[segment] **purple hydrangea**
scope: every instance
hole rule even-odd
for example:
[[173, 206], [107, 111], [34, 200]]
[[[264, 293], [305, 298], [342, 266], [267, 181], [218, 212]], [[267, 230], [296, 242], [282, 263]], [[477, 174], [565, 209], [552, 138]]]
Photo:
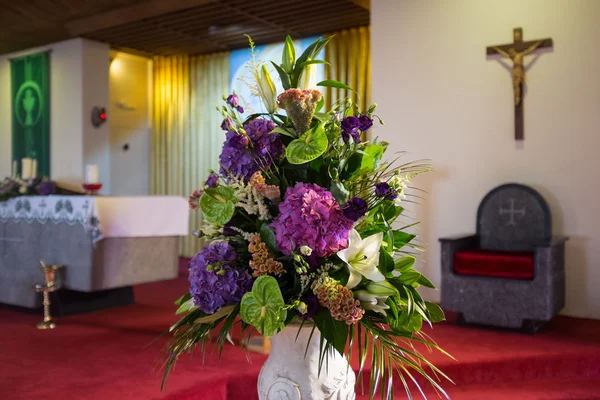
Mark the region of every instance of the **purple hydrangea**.
[[356, 221], [366, 214], [367, 210], [368, 210], [368, 206], [367, 202], [363, 199], [359, 197], [354, 197], [347, 202], [343, 209], [344, 215], [351, 220]]
[[392, 200], [397, 199], [398, 195], [396, 190], [390, 187], [390, 185], [386, 182], [380, 182], [376, 184], [375, 193], [377, 197], [382, 197], [388, 200]]
[[247, 270], [236, 270], [234, 263], [237, 258], [237, 253], [227, 242], [215, 242], [203, 248], [189, 263], [189, 271], [190, 293], [196, 306], [207, 314], [212, 314], [225, 306], [238, 304], [245, 293], [251, 290], [253, 281]]
[[217, 174], [213, 173], [209, 175], [209, 176], [207, 179], [205, 184], [210, 188], [214, 188], [218, 186], [219, 177]]
[[353, 116], [348, 116], [343, 119], [341, 123], [341, 131], [342, 137], [345, 143], [349, 143], [349, 138], [352, 137], [354, 142], [360, 142], [360, 128], [361, 124], [358, 118]]
[[353, 221], [345, 216], [340, 206], [329, 192], [315, 184], [298, 183], [293, 187], [288, 187], [283, 202], [279, 204], [280, 214], [271, 224], [275, 231], [278, 248], [286, 255], [290, 255], [294, 249], [304, 246], [309, 246], [318, 257], [325, 258], [347, 247], [348, 243], [348, 233], [352, 227]]
[[364, 132], [371, 128], [373, 124], [373, 119], [367, 115], [363, 114], [358, 117], [358, 118], [360, 125], [360, 130]]
[[270, 132], [276, 127], [272, 121], [261, 119], [254, 119], [243, 126], [247, 136], [241, 135], [231, 131], [227, 132], [226, 138], [220, 158], [221, 167], [220, 172], [222, 176], [229, 176], [230, 174], [247, 182], [254, 173], [263, 169], [269, 169], [274, 161], [278, 161], [284, 154], [285, 150], [279, 134]]

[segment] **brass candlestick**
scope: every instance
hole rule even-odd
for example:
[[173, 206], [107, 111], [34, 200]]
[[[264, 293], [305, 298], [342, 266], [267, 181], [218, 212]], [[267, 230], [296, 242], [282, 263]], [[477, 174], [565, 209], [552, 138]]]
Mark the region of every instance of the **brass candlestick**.
[[57, 323], [53, 321], [50, 312], [50, 299], [49, 294], [54, 291], [60, 289], [60, 285], [56, 281], [56, 272], [63, 266], [59, 265], [48, 265], [41, 261], [40, 262], [42, 271], [44, 275], [45, 285], [37, 284], [34, 287], [37, 292], [41, 292], [43, 295], [44, 320], [36, 325], [38, 329], [54, 329], [57, 325]]

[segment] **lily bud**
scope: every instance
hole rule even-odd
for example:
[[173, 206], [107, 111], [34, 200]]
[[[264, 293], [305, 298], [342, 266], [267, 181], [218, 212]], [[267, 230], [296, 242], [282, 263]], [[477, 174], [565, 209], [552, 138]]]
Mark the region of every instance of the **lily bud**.
[[282, 55], [282, 63], [281, 68], [288, 74], [292, 74], [293, 70], [293, 65], [295, 61], [295, 48], [292, 40], [290, 36], [288, 35], [284, 44], [284, 49]]
[[299, 313], [302, 314], [306, 314], [308, 310], [306, 303], [302, 302], [300, 302], [296, 307]]
[[386, 303], [388, 296], [376, 296], [372, 294], [365, 290], [359, 290], [354, 292], [354, 296], [359, 300], [363, 309], [367, 310], [371, 310], [383, 314], [385, 317], [386, 313], [385, 310], [390, 308]]
[[387, 300], [380, 297], [377, 300], [377, 304], [362, 304], [361, 302], [361, 306], [366, 310], [371, 310], [381, 314], [385, 316], [387, 315], [385, 311], [385, 310], [390, 308], [389, 307], [385, 302]]
[[377, 302], [377, 297], [374, 295], [365, 290], [358, 290], [354, 292], [354, 297], [358, 299], [361, 303], [367, 303], [376, 304]]
[[299, 80], [298, 85], [299, 89], [304, 90], [311, 90], [316, 89], [317, 85], [317, 64], [310, 64], [305, 66], [301, 76]]
[[385, 280], [380, 282], [374, 282], [370, 283], [367, 287], [368, 292], [374, 295], [381, 296], [392, 296], [398, 294], [397, 289], [391, 284]]
[[277, 107], [277, 95], [276, 88], [265, 65], [263, 65], [260, 73], [260, 77], [258, 80], [259, 92], [268, 113], [272, 114], [276, 111]]

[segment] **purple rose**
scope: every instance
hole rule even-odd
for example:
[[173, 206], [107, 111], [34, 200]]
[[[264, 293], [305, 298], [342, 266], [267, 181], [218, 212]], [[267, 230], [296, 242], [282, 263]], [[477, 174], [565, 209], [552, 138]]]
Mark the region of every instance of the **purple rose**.
[[351, 220], [356, 221], [366, 214], [368, 207], [367, 202], [363, 199], [359, 197], [355, 197], [350, 199], [347, 203], [343, 209], [344, 215]]
[[376, 186], [375, 193], [377, 197], [382, 197], [388, 200], [393, 200], [397, 198], [398, 197], [397, 192], [396, 190], [391, 188], [387, 182], [380, 182], [376, 184]]
[[230, 95], [229, 95], [226, 100], [227, 104], [228, 104], [232, 107], [235, 108], [239, 107], [239, 97], [235, 93]]
[[319, 305], [317, 297], [313, 294], [310, 294], [302, 298], [301, 301], [305, 303], [307, 307], [307, 309], [306, 313], [301, 315], [304, 319], [307, 319], [312, 317], [317, 313], [319, 309]]
[[369, 115], [363, 114], [358, 117], [358, 118], [360, 125], [360, 130], [364, 132], [371, 128], [373, 124], [373, 119], [368, 116]]
[[57, 188], [56, 184], [52, 181], [44, 181], [42, 182], [41, 182], [38, 188], [38, 192], [40, 196], [45, 196], [57, 193]]
[[343, 119], [341, 123], [341, 129], [342, 137], [345, 143], [349, 142], [350, 137], [352, 137], [354, 142], [360, 142], [360, 123], [359, 119], [353, 116], [348, 116]]
[[211, 174], [210, 174], [205, 183], [208, 187], [213, 188], [217, 187], [218, 186], [219, 176], [215, 173]]
[[232, 122], [231, 118], [228, 118], [224, 119], [221, 125], [221, 129], [225, 131], [228, 131], [232, 129], [234, 125], [233, 124], [233, 120]]

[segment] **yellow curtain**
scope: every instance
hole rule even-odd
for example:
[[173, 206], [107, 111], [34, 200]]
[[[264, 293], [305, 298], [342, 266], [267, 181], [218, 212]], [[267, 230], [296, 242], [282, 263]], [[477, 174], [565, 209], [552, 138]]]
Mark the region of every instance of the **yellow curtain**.
[[366, 26], [333, 33], [334, 37], [325, 48], [325, 60], [331, 65], [325, 67], [325, 77], [345, 83], [354, 89], [357, 93], [349, 92], [340, 89], [328, 88], [325, 94], [328, 108], [338, 101], [348, 97], [358, 104], [361, 111], [367, 109], [371, 104], [371, 67], [370, 44], [370, 26]]
[[[187, 198], [192, 191], [201, 187], [207, 178], [208, 169], [218, 169], [218, 158], [225, 135], [220, 128], [222, 117], [215, 108], [222, 100], [223, 95], [229, 93], [229, 53], [219, 53], [206, 56], [185, 56], [155, 57], [154, 62], [153, 85], [154, 97], [152, 110], [153, 116], [153, 135], [151, 179], [151, 192], [156, 195], [178, 195]], [[191, 257], [202, 247], [202, 241], [189, 234], [181, 241], [180, 252], [182, 256]], [[190, 231], [199, 228], [202, 221], [200, 212], [190, 212]], [[157, 212], [168, 212], [168, 210], [157, 210]]]

